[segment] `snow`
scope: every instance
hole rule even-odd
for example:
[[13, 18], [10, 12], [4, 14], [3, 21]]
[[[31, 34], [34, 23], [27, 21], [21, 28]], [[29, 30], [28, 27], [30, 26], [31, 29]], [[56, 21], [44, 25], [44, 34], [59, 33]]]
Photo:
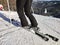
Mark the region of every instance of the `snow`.
[[[44, 16], [39, 15], [35, 14], [33, 14], [35, 17], [38, 23], [38, 25], [40, 28], [40, 32], [44, 33], [45, 35], [47, 33], [56, 37], [59, 38], [59, 41], [57, 42], [53, 41], [52, 39], [48, 37], [49, 39], [49, 41], [45, 41], [36, 35], [35, 35], [30, 32], [29, 32], [21, 27], [21, 24], [20, 25], [16, 25], [16, 24], [17, 23], [21, 23], [18, 17], [17, 13], [12, 11], [11, 12], [5, 11], [0, 11], [0, 45], [60, 45], [60, 23], [60, 19], [52, 17]], [[16, 21], [16, 23], [11, 23], [10, 23], [9, 19], [13, 19], [12, 18], [18, 21]], [[30, 24], [29, 20], [27, 19], [29, 23]]]

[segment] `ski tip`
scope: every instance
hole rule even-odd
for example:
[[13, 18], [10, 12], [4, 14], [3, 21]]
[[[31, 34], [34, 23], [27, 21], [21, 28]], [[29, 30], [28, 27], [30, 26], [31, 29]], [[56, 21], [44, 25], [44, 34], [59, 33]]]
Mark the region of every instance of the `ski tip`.
[[14, 19], [11, 19], [11, 21], [14, 21]]
[[52, 39], [57, 42], [59, 39], [57, 38]]
[[52, 40], [56, 41], [56, 43], [59, 39], [53, 36], [46, 34], [44, 34], [52, 38]]

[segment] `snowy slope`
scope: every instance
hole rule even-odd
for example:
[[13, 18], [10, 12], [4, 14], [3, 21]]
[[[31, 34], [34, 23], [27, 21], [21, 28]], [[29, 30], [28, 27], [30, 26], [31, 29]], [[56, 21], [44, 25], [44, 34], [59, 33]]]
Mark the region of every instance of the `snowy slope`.
[[[44, 16], [33, 14], [35, 17], [39, 25], [38, 26], [40, 27], [41, 33], [42, 31], [45, 35], [47, 33], [54, 36], [59, 38], [59, 41], [57, 42], [53, 41], [52, 39], [48, 37], [49, 39], [49, 41], [47, 42], [42, 39], [39, 37], [29, 32], [21, 27], [19, 26], [21, 25], [16, 25], [16, 23], [10, 23], [9, 19], [12, 18], [18, 21], [17, 22], [17, 23], [21, 23], [16, 12], [12, 12], [11, 10], [11, 12], [5, 11], [0, 11], [0, 45], [60, 45], [60, 19], [51, 17]], [[28, 19], [29, 25], [30, 23]]]

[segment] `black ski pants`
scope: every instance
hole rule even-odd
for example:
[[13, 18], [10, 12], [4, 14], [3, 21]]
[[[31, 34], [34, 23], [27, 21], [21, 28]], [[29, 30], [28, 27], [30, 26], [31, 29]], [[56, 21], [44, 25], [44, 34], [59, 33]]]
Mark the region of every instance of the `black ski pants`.
[[[29, 19], [31, 23], [31, 26], [36, 27], [37, 27], [37, 22], [34, 16], [32, 15], [31, 10], [32, 0], [16, 0], [16, 6], [18, 15], [21, 21], [22, 27], [27, 26], [28, 26], [28, 22], [25, 16], [26, 15]], [[25, 15], [24, 13], [25, 11]]]

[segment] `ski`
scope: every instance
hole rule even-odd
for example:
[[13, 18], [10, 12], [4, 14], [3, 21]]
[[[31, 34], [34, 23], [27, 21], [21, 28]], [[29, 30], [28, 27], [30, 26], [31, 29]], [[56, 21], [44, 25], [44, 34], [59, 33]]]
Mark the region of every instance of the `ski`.
[[45, 34], [38, 32], [36, 32], [34, 33], [29, 30], [31, 29], [27, 29], [23, 28], [26, 30], [42, 38], [43, 40], [48, 41], [50, 39], [46, 37]]
[[18, 20], [11, 19], [12, 23], [13, 24], [17, 26], [20, 26], [20, 22], [16, 21]]
[[42, 33], [35, 32], [35, 34], [42, 38], [43, 40], [48, 41], [49, 39]]
[[51, 35], [47, 34], [44, 35], [51, 37], [49, 38], [53, 38], [51, 39], [57, 42], [59, 39]]

